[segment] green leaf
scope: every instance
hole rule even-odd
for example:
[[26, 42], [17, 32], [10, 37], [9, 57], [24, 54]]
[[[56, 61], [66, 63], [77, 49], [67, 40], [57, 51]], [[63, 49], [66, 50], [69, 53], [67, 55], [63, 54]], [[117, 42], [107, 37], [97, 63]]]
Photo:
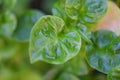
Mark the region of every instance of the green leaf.
[[120, 80], [120, 65], [117, 66], [110, 71], [107, 77], [107, 80]]
[[104, 30], [102, 30], [94, 32], [91, 41], [92, 39], [93, 45], [89, 44], [86, 46], [86, 55], [88, 63], [92, 66], [90, 67], [92, 67], [98, 70], [99, 71], [100, 71], [107, 74], [109, 71], [117, 65], [120, 64], [120, 37], [117, 37], [116, 34], [110, 31]]
[[99, 18], [100, 20], [102, 16], [106, 13], [107, 7], [107, 0], [73, 0], [75, 1], [71, 0], [66, 0], [65, 7], [66, 14], [72, 19], [80, 21], [80, 23], [89, 24], [95, 23], [98, 22]]
[[52, 11], [53, 15], [57, 16], [63, 19], [64, 20], [66, 24], [64, 25], [70, 25], [75, 26], [76, 25], [76, 21], [73, 20], [68, 17], [65, 10], [65, 0], [58, 0], [54, 5], [52, 9]]
[[71, 0], [66, 0], [65, 5], [65, 10], [67, 14], [71, 19], [75, 19], [75, 20], [79, 18], [80, 16], [79, 17], [81, 9], [84, 5], [85, 1], [86, 0], [73, 0], [75, 1]]
[[65, 1], [67, 0], [58, 0], [54, 5], [52, 9], [52, 14], [59, 17], [63, 19], [66, 24], [64, 24], [68, 26], [68, 27], [72, 26], [76, 26], [76, 21], [73, 20], [68, 17], [65, 10]]
[[30, 40], [30, 58], [32, 63], [37, 61], [42, 60], [49, 63], [56, 64], [61, 64], [67, 61], [78, 54], [79, 51], [81, 46], [81, 38], [79, 34], [76, 30], [72, 29], [69, 28], [66, 32], [63, 32], [64, 24], [65, 24], [63, 20], [61, 18], [54, 16], [45, 16], [41, 18], [40, 18], [36, 24], [34, 26], [31, 33]]
[[0, 35], [10, 37], [15, 29], [17, 24], [17, 21], [15, 15], [9, 11], [3, 11], [2, 13], [1, 11], [0, 18]]
[[66, 15], [64, 7], [65, 7], [64, 4], [65, 4], [65, 0], [58, 0], [54, 5], [52, 9], [52, 14], [61, 18], [66, 22], [67, 20], [67, 15]]
[[13, 10], [15, 12], [16, 16], [20, 16], [22, 14], [28, 9], [28, 5], [30, 4], [31, 0], [17, 0], [16, 3], [16, 4]]
[[5, 9], [13, 9], [15, 5], [17, 0], [2, 0], [1, 2], [3, 3], [1, 4], [4, 10]]
[[58, 79], [55, 80], [80, 80], [78, 77], [70, 73], [65, 72], [61, 74], [58, 78]]
[[80, 34], [82, 39], [88, 43], [92, 43], [90, 39], [92, 35], [91, 31], [83, 24], [77, 24], [77, 29], [79, 33]]
[[79, 54], [75, 57], [73, 58], [69, 61], [64, 64], [65, 65], [65, 69], [64, 67], [65, 71], [66, 71], [74, 74], [78, 76], [83, 75], [89, 74], [88, 73], [88, 69], [87, 65], [85, 61], [81, 56], [82, 52], [81, 54]]
[[14, 33], [13, 36], [17, 41], [28, 41], [29, 39], [30, 33], [32, 28], [35, 23], [40, 17], [44, 15], [42, 12], [35, 10], [28, 10], [26, 11], [22, 14], [18, 20], [18, 24], [17, 28]]

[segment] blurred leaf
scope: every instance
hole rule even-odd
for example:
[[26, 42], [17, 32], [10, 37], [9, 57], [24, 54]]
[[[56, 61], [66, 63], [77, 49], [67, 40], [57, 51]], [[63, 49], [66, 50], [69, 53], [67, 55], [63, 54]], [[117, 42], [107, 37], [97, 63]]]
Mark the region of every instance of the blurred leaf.
[[59, 74], [61, 69], [59, 68], [55, 68], [55, 67], [51, 69], [46, 73], [46, 75], [44, 77], [45, 80], [57, 80], [55, 79], [58, 74]]
[[9, 11], [2, 11], [0, 14], [0, 35], [10, 37], [15, 29], [17, 24], [17, 21], [15, 15]]
[[120, 37], [117, 37], [113, 32], [105, 30], [101, 30], [94, 32], [92, 37], [93, 45], [89, 44], [86, 46], [86, 55], [88, 63], [95, 69], [97, 69], [99, 71], [107, 74], [111, 69], [115, 67], [115, 66], [120, 64]]
[[110, 71], [107, 77], [108, 79], [106, 80], [120, 80], [120, 65], [118, 66], [117, 66]]
[[39, 20], [38, 21], [33, 28], [31, 33], [30, 42], [30, 49], [29, 47], [30, 53], [30, 58], [32, 63], [40, 60], [46, 61], [46, 62], [54, 64], [61, 64], [67, 61], [78, 54], [79, 51], [81, 46], [81, 38], [77, 31], [70, 29], [66, 32], [63, 33], [62, 30], [64, 26], [64, 22], [61, 18], [54, 16], [45, 16], [43, 17]]
[[58, 1], [56, 0], [43, 0], [43, 4], [42, 7], [46, 13], [47, 12], [49, 14], [51, 14], [51, 10], [53, 5], [55, 1]]
[[59, 77], [55, 80], [80, 80], [78, 77], [70, 73], [64, 72], [59, 75], [61, 76], [57, 76]]
[[16, 4], [13, 11], [14, 11], [17, 16], [19, 16], [27, 10], [25, 9], [28, 9], [29, 2], [32, 0], [17, 0], [16, 3]]
[[79, 53], [78, 55], [70, 60], [63, 65], [65, 65], [65, 69], [64, 67], [65, 71], [69, 72], [78, 76], [83, 75], [89, 74], [88, 73], [88, 69], [87, 65], [85, 61], [81, 56]]
[[14, 8], [17, 0], [1, 0], [2, 4], [1, 2], [3, 8], [9, 10]]
[[30, 33], [32, 28], [35, 23], [40, 17], [44, 15], [42, 12], [35, 10], [28, 10], [26, 11], [22, 14], [18, 20], [18, 24], [17, 28], [14, 33], [13, 36], [17, 41], [28, 41], [29, 39]]

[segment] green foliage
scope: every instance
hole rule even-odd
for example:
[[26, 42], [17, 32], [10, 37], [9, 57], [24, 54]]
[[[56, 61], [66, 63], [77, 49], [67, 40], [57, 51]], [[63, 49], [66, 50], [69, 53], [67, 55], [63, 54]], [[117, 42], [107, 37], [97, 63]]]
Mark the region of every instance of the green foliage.
[[32, 28], [35, 23], [40, 17], [44, 15], [42, 12], [35, 10], [28, 10], [26, 11], [22, 14], [18, 20], [18, 25], [15, 31], [14, 30], [13, 38], [14, 36], [16, 40], [19, 41], [28, 41], [29, 39], [30, 33]]
[[1, 4], [3, 9], [13, 9], [15, 5], [17, 0], [1, 0], [0, 3]]
[[68, 17], [67, 16], [65, 12], [65, 8], [64, 10], [65, 5], [64, 7], [65, 0], [58, 0], [54, 5], [52, 9], [52, 11], [53, 15], [57, 16], [61, 18], [66, 22]]
[[65, 11], [68, 16], [72, 19], [74, 19], [80, 21], [81, 24], [83, 24], [83, 23], [87, 25], [87, 24], [91, 23], [90, 24], [98, 22], [98, 21], [103, 15], [104, 14], [105, 14], [107, 9], [107, 5], [105, 4], [107, 4], [106, 0], [98, 0], [100, 1], [96, 0], [74, 0], [76, 1], [70, 0], [66, 0], [65, 5]]
[[77, 27], [77, 29], [83, 40], [88, 43], [92, 43], [90, 39], [92, 35], [91, 31], [84, 25], [82, 24], [78, 24]]
[[17, 15], [15, 16], [19, 16], [17, 17], [21, 16], [28, 8], [29, 10], [28, 6], [31, 0], [17, 0], [16, 3], [15, 8], [14, 6], [13, 12]]
[[65, 21], [66, 24], [64, 25], [68, 25], [69, 27], [69, 25], [76, 26], [76, 22], [78, 21], [75, 21], [69, 18], [67, 14], [66, 15], [65, 6], [65, 0], [58, 0], [54, 5], [52, 9], [52, 14], [55, 16], [57, 16], [61, 18]]
[[11, 36], [16, 28], [17, 22], [15, 15], [9, 11], [2, 11], [0, 14], [0, 35], [3, 36], [7, 36], [7, 37]]
[[88, 69], [87, 65], [85, 61], [81, 56], [81, 54], [78, 54], [78, 55], [70, 60], [64, 64], [64, 68], [66, 72], [69, 72], [79, 76], [88, 74]]
[[39, 20], [38, 21], [33, 28], [31, 33], [30, 42], [30, 56], [31, 62], [35, 62], [39, 60], [42, 60], [50, 63], [59, 64], [66, 62], [68, 60], [77, 55], [80, 49], [81, 45], [81, 38], [77, 31], [69, 29], [67, 30], [69, 31], [63, 32], [63, 28], [65, 23], [64, 22], [61, 18], [53, 16], [45, 16], [43, 17]]
[[89, 44], [86, 46], [86, 55], [88, 63], [94, 68], [104, 73], [108, 73], [111, 69], [115, 67], [115, 66], [120, 64], [120, 49], [119, 51], [120, 47], [120, 37], [117, 37], [113, 32], [104, 30], [101, 30], [94, 32], [92, 38], [93, 45]]
[[[28, 4], [24, 3], [26, 1], [28, 2], [28, 0], [6, 0], [0, 0], [0, 80], [43, 80], [41, 73], [36, 73], [38, 72], [34, 70], [30, 67], [28, 55], [27, 56], [28, 52], [28, 38], [30, 34], [30, 30], [39, 17], [40, 17], [44, 14], [43, 13], [36, 10], [29, 10], [31, 11], [26, 10], [26, 9], [24, 5], [24, 11], [25, 10], [27, 11], [25, 12], [23, 11], [23, 4], [19, 5], [19, 10], [18, 8], [18, 5], [15, 4], [18, 3], [20, 4], [21, 1], [23, 1], [24, 4], [25, 5], [27, 5]], [[24, 38], [27, 39], [27, 41], [22, 43], [16, 41], [16, 39], [14, 40], [13, 36], [15, 32], [18, 28], [19, 27], [26, 27], [23, 31], [29, 31], [28, 34], [20, 34], [26, 36], [26, 35], [28, 36]], [[22, 21], [23, 19], [26, 24], [24, 25], [26, 26], [22, 25], [24, 24]], [[18, 12], [24, 12], [24, 15]], [[25, 18], [26, 16], [27, 20]], [[19, 18], [17, 17], [20, 16]], [[29, 23], [30, 25], [27, 24]], [[16, 5], [17, 7], [15, 7]], [[15, 10], [16, 8], [17, 10]], [[21, 18], [21, 22], [20, 20]], [[17, 37], [19, 37], [18, 35]], [[44, 62], [43, 64], [45, 64]], [[19, 26], [20, 25], [22, 26]], [[46, 69], [47, 71], [47, 68]]]
[[109, 80], [120, 80], [120, 65], [117, 66], [110, 71], [107, 77], [108, 79]]
[[[105, 15], [107, 10], [107, 6], [108, 0], [57, 0], [52, 9], [52, 15], [45, 15], [43, 12], [28, 8], [32, 5], [28, 3], [31, 0], [0, 0], [0, 80], [106, 80], [107, 77], [110, 80], [119, 80], [120, 58], [120, 37], [111, 31], [107, 30], [100, 30], [93, 32], [91, 32], [90, 28], [98, 23]], [[51, 4], [55, 1], [53, 0], [49, 3], [50, 0], [42, 0], [48, 5], [43, 8], [45, 9], [49, 9]], [[29, 58], [30, 56], [30, 61], [32, 64], [29, 63]], [[108, 76], [105, 75], [108, 74]]]

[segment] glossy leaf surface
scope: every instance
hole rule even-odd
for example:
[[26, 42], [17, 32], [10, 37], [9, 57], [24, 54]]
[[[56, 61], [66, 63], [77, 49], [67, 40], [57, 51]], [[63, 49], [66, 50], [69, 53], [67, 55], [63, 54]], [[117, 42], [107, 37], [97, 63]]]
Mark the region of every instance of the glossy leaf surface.
[[5, 36], [11, 36], [16, 27], [17, 23], [17, 21], [15, 15], [13, 14], [9, 11], [5, 11], [1, 13], [0, 16], [0, 35]]
[[120, 37], [117, 37], [116, 34], [113, 33], [113, 32], [105, 30], [101, 30], [94, 32], [91, 41], [92, 39], [93, 45], [89, 44], [86, 46], [86, 55], [88, 63], [92, 66], [90, 67], [92, 67], [104, 73], [107, 73], [113, 68], [117, 65], [120, 64]]
[[108, 79], [106, 80], [120, 80], [120, 65], [112, 69], [109, 73], [107, 77]]
[[13, 36], [17, 41], [28, 41], [29, 39], [30, 33], [32, 28], [35, 23], [40, 17], [44, 15], [42, 12], [35, 10], [27, 10], [29, 11], [25, 11], [18, 20], [18, 24], [17, 28], [14, 33]]
[[69, 29], [65, 32], [63, 32], [64, 24], [65, 24], [63, 20], [61, 18], [53, 16], [45, 16], [43, 17], [39, 20], [38, 21], [33, 28], [31, 33], [30, 42], [30, 58], [32, 63], [40, 60], [46, 61], [46, 62], [55, 64], [59, 64], [63, 63], [67, 61], [78, 54], [79, 51], [81, 46], [81, 38], [78, 32], [73, 29]]
[[80, 20], [80, 23], [85, 23], [86, 24], [91, 23], [89, 24], [93, 23], [96, 23], [106, 12], [107, 8], [107, 4], [106, 0], [73, 0], [75, 1], [71, 0], [66, 0], [65, 6], [65, 10], [68, 16], [72, 19], [76, 20]]

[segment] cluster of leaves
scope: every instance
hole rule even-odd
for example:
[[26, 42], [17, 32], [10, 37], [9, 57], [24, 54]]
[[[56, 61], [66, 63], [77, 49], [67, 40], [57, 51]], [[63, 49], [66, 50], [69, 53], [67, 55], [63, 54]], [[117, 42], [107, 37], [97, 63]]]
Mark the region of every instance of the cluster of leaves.
[[[16, 79], [23, 80], [106, 80], [108, 77], [108, 80], [119, 80], [120, 58], [120, 37], [111, 31], [106, 30], [102, 30], [91, 32], [90, 29], [94, 25], [98, 23], [106, 13], [107, 9], [107, 0], [57, 0], [52, 9], [52, 15], [46, 15], [42, 12], [37, 10], [29, 9], [27, 7], [27, 3], [28, 5], [30, 0], [0, 0], [0, 80], [18, 80]], [[29, 64], [29, 59], [28, 52], [30, 56], [30, 62], [35, 64]], [[108, 75], [106, 78], [106, 73]], [[49, 0], [44, 1], [48, 1], [49, 5]], [[54, 0], [51, 1], [54, 2]]]
[[[119, 75], [119, 72], [114, 74], [114, 72], [118, 70], [119, 67], [115, 68], [116, 66], [120, 65], [120, 37], [115, 34], [114, 32], [107, 30], [100, 30], [93, 32], [90, 31], [90, 28], [94, 25], [98, 23], [100, 19], [104, 16], [107, 10], [107, 5], [108, 1], [106, 0], [58, 0], [54, 6], [52, 10], [53, 15], [49, 15], [41, 17], [36, 23], [32, 29], [30, 37], [30, 43], [29, 47], [30, 57], [31, 64], [40, 60], [53, 64], [61, 64], [70, 65], [71, 67], [64, 68], [68, 71], [66, 72], [71, 72], [70, 77], [66, 79], [67, 73], [63, 73], [58, 80], [66, 80], [70, 78], [71, 80], [80, 80], [76, 78], [71, 74], [77, 75], [79, 75], [79, 65], [80, 57], [85, 58], [90, 66], [95, 69], [103, 73], [108, 74], [109, 72], [108, 79], [109, 80], [114, 80], [113, 78], [117, 79], [118, 80], [116, 76]], [[83, 48], [81, 49], [81, 47], [85, 47]], [[76, 70], [72, 69], [76, 68]], [[80, 51], [85, 50], [82, 52]]]
[[87, 1], [79, 0], [74, 1], [70, 0], [59, 0], [53, 9], [53, 16], [45, 16], [39, 19], [35, 25], [34, 26], [31, 32], [30, 43], [30, 50], [31, 62], [34, 62], [39, 60], [43, 60], [50, 63], [59, 64], [64, 63], [70, 59], [78, 54], [80, 50], [81, 46], [81, 38], [88, 42], [89, 43], [91, 43], [90, 36], [91, 38], [91, 33], [87, 28], [86, 26], [91, 25], [97, 23], [100, 18], [104, 15], [107, 9], [107, 4], [105, 0], [99, 0], [101, 1], [93, 0], [94, 1], [86, 0]]

